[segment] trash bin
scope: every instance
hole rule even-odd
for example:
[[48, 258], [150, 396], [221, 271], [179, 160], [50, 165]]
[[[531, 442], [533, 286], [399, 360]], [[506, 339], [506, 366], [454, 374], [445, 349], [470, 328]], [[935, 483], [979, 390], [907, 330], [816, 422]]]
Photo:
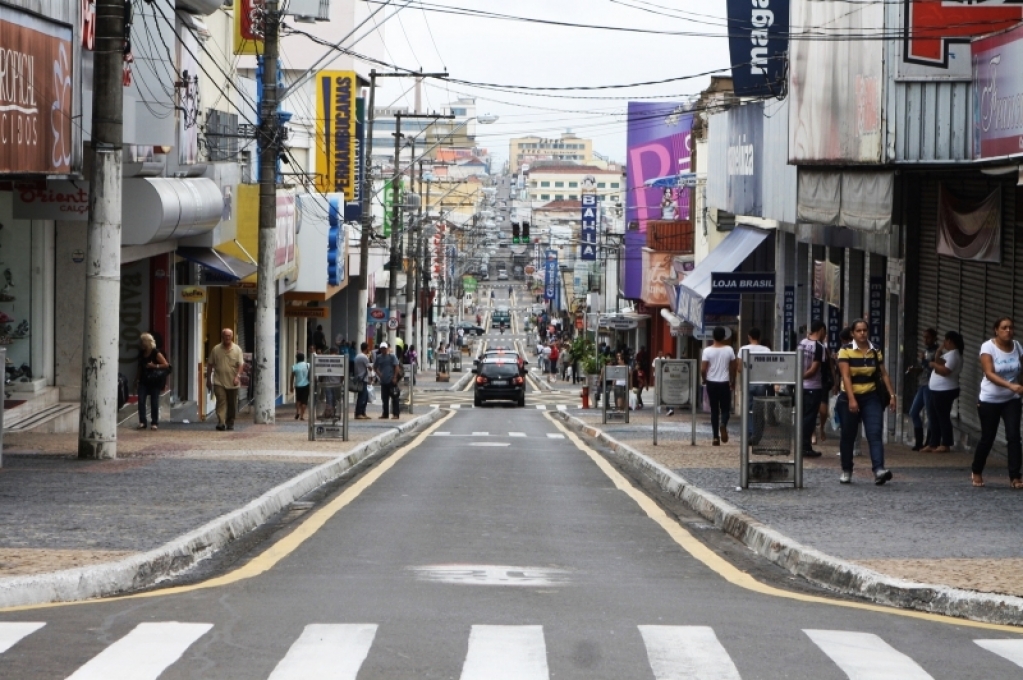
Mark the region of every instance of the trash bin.
[[438, 355], [437, 359], [436, 380], [439, 382], [448, 382], [450, 378], [450, 358], [446, 355]]

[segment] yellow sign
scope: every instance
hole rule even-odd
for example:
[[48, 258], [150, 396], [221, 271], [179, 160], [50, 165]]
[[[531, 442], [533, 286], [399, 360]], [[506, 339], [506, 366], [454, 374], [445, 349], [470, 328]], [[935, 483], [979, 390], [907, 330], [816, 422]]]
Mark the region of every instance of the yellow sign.
[[207, 287], [199, 285], [181, 285], [176, 287], [176, 300], [180, 303], [203, 303], [207, 302]]
[[234, 22], [234, 54], [239, 55], [259, 55], [263, 53], [262, 27], [263, 0], [239, 0], [235, 3]]
[[355, 71], [320, 71], [315, 78], [316, 104], [316, 188], [323, 193], [343, 193], [346, 202], [356, 201], [357, 154], [356, 141], [356, 104], [358, 83]]
[[315, 307], [293, 306], [285, 306], [285, 317], [290, 318], [307, 318], [326, 319], [330, 318], [329, 307]]

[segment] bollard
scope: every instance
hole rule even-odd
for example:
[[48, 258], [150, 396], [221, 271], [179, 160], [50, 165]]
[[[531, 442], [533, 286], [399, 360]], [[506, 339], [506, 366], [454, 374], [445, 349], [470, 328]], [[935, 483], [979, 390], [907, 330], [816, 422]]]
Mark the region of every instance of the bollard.
[[589, 387], [584, 385], [581, 390], [582, 404], [582, 409], [589, 409]]

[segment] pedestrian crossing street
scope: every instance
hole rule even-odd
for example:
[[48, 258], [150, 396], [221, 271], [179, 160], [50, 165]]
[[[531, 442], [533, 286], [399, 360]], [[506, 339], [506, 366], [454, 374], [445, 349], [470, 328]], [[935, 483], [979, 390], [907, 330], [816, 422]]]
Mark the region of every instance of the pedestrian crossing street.
[[[181, 660], [186, 651], [214, 629], [214, 624], [169, 621], [141, 623], [78, 668], [67, 680], [156, 680], [163, 672]], [[722, 644], [711, 626], [639, 625], [638, 631], [646, 651], [646, 666], [630, 676], [635, 679], [672, 680], [741, 680], [741, 675], [726, 646]], [[355, 680], [369, 655], [380, 626], [368, 623], [308, 624], [269, 674], [269, 680]], [[550, 680], [545, 628], [540, 625], [473, 625], [468, 632], [468, 642], [460, 676], [461, 680]], [[873, 633], [851, 631], [804, 629], [805, 638], [794, 643], [807, 646], [788, 656], [803, 664], [814, 659], [814, 647], [829, 660], [851, 680], [926, 680], [933, 677], [911, 657]], [[991, 678], [1005, 677], [1011, 663], [1023, 669], [1023, 639], [974, 639], [973, 643], [992, 655]], [[3, 672], [3, 654], [29, 635], [45, 633], [45, 622], [0, 622], [0, 677]]]

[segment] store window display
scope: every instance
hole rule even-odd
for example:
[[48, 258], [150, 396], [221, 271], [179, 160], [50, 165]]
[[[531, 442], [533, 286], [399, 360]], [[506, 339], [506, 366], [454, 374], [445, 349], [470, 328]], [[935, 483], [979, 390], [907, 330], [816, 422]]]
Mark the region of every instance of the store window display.
[[32, 309], [31, 281], [32, 245], [32, 223], [28, 220], [13, 220], [10, 192], [3, 192], [0, 197], [0, 345], [6, 349], [6, 386], [16, 382], [29, 382], [33, 380], [31, 330], [30, 322]]

